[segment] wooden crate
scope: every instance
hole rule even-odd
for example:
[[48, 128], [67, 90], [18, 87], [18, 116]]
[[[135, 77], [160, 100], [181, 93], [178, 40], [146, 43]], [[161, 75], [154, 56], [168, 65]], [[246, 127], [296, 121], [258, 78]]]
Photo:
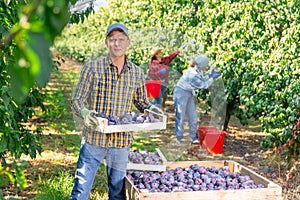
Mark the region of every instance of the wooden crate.
[[157, 152], [162, 162], [162, 165], [143, 164], [140, 164], [129, 162], [127, 166], [127, 170], [131, 170], [146, 171], [165, 171], [166, 169], [167, 161], [163, 154], [162, 153], [158, 148], [156, 148], [156, 152]]
[[156, 115], [160, 121], [159, 122], [147, 123], [132, 124], [112, 125], [108, 125], [108, 119], [102, 118], [97, 117], [98, 121], [100, 125], [98, 126], [96, 130], [103, 133], [123, 132], [134, 132], [138, 131], [157, 130], [166, 129], [167, 116], [165, 115], [153, 112], [147, 109], [148, 110], [146, 110], [148, 114], [150, 113]]
[[167, 165], [167, 169], [174, 169], [178, 167], [188, 167], [193, 164], [197, 164], [200, 166], [211, 167], [213, 166], [219, 168], [226, 166], [229, 166], [231, 172], [239, 172], [243, 175], [247, 175], [257, 184], [263, 184], [265, 188], [252, 189], [230, 190], [218, 190], [204, 191], [182, 192], [163, 192], [151, 193], [146, 190], [138, 190], [126, 177], [125, 184], [126, 200], [176, 200], [174, 199], [183, 200], [209, 200], [213, 199], [220, 200], [282, 200], [282, 188], [278, 185], [271, 181], [265, 178], [246, 167], [234, 161], [185, 161], [183, 162], [174, 162]]

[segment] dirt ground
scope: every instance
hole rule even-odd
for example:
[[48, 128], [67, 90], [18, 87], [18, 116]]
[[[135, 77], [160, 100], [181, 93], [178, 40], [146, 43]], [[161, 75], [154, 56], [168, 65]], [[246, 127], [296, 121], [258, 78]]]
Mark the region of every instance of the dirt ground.
[[[260, 131], [259, 123], [252, 120], [248, 126], [242, 126], [235, 117], [231, 119], [228, 130], [226, 131], [225, 142], [223, 148], [222, 154], [209, 154], [199, 145], [190, 145], [187, 127], [186, 128], [185, 138], [188, 144], [180, 147], [176, 146], [174, 128], [175, 117], [172, 97], [168, 96], [166, 103], [165, 111], [168, 116], [167, 129], [136, 136], [148, 136], [151, 140], [153, 142], [157, 144], [163, 152], [170, 152], [165, 154], [169, 161], [188, 160], [233, 160], [247, 167], [277, 184], [282, 187], [283, 195], [283, 199], [290, 199], [288, 200], [300, 199], [300, 166], [299, 162], [291, 172], [290, 177], [286, 177], [289, 172], [289, 168], [286, 168], [285, 161], [276, 156], [269, 150], [260, 149], [260, 143], [263, 139], [265, 134]], [[60, 67], [60, 70], [64, 71], [80, 69], [79, 65], [73, 60], [66, 58], [65, 57], [66, 63]], [[50, 160], [55, 161], [55, 157], [59, 156], [57, 152], [46, 151], [44, 158], [48, 158], [48, 160], [36, 160], [30, 162], [50, 162]], [[23, 193], [21, 199], [31, 199], [27, 197], [32, 196], [32, 191], [26, 189]], [[67, 160], [65, 164], [67, 168], [70, 163], [74, 162], [73, 158], [63, 154]], [[31, 171], [38, 170], [38, 165], [31, 164], [37, 167], [35, 170], [32, 166]], [[30, 184], [33, 180], [29, 181], [29, 188], [30, 188]], [[7, 193], [13, 193], [13, 190]]]

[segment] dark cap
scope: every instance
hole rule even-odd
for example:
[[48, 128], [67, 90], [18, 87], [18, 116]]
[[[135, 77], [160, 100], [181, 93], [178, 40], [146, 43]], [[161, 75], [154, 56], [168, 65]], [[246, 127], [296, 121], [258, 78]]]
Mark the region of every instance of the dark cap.
[[129, 38], [128, 30], [127, 29], [124, 25], [119, 23], [117, 23], [110, 25], [107, 29], [106, 34], [106, 38], [112, 31], [117, 30], [124, 32], [125, 35]]

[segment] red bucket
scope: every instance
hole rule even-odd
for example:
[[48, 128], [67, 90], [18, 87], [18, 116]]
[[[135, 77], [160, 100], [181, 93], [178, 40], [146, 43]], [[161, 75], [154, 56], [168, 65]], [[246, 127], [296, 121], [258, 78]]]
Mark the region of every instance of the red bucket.
[[199, 126], [198, 129], [198, 133], [201, 147], [204, 147], [209, 154], [221, 154], [223, 150], [224, 142], [224, 140], [226, 133], [225, 131], [222, 131], [215, 127], [211, 126]]
[[158, 98], [160, 95], [161, 81], [157, 80], [153, 81], [155, 80], [147, 80], [146, 83], [147, 96], [150, 98]]

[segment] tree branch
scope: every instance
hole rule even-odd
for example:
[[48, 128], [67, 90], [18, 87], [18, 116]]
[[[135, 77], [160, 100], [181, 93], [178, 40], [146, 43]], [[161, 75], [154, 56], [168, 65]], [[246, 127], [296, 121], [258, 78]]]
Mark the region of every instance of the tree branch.
[[[21, 31], [23, 26], [21, 25], [24, 24], [25, 24], [29, 22], [29, 20], [37, 8], [41, 3], [42, 0], [36, 0], [33, 7], [32, 8], [26, 15], [25, 19], [19, 22], [19, 23], [21, 26], [20, 28], [8, 35], [5, 39], [0, 42], [0, 47], [2, 47], [9, 42], [12, 41], [15, 36]], [[26, 4], [29, 4], [27, 3], [29, 2], [25, 1]]]

